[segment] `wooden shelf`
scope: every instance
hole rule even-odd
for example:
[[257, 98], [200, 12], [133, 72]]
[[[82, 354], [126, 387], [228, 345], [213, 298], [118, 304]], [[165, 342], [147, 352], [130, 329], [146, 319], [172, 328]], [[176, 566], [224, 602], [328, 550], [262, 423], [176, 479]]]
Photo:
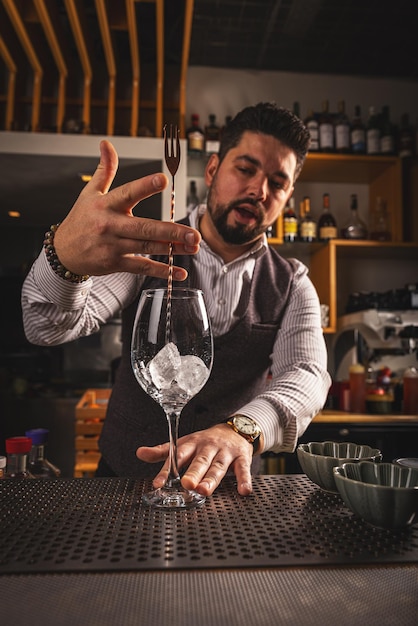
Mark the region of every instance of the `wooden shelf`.
[[312, 182], [323, 181], [329, 183], [352, 183], [369, 184], [393, 168], [397, 168], [400, 164], [400, 159], [396, 157], [333, 154], [308, 154], [302, 171], [299, 180], [302, 182]]
[[340, 411], [323, 410], [314, 418], [312, 423], [343, 424], [384, 424], [388, 425], [415, 424], [418, 426], [418, 416], [399, 414], [387, 414], [383, 415], [369, 414], [357, 414]]

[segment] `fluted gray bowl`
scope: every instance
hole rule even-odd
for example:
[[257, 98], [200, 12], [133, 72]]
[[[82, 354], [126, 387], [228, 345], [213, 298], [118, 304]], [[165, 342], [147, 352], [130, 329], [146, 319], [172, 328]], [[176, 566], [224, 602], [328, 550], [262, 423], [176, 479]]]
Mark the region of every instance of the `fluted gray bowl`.
[[363, 445], [347, 442], [338, 442], [327, 441], [323, 442], [314, 442], [299, 444], [297, 451], [297, 456], [302, 469], [310, 480], [326, 491], [334, 493], [338, 493], [333, 472], [333, 468], [349, 461], [369, 460], [374, 462], [378, 462], [382, 460], [382, 454], [380, 450], [371, 447], [367, 445]]
[[359, 463], [345, 463], [333, 469], [335, 481], [339, 492], [346, 505], [357, 515], [372, 525], [380, 528], [391, 529], [401, 529], [418, 521], [418, 469], [402, 467], [392, 463], [377, 463], [363, 461]]

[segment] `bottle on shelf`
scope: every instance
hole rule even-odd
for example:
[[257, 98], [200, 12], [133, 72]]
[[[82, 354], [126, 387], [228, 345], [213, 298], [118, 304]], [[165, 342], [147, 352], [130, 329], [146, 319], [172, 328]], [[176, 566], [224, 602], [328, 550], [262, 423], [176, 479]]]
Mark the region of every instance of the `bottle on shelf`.
[[295, 210], [295, 200], [293, 196], [289, 198], [289, 199], [284, 211], [283, 216], [283, 242], [293, 243], [297, 241], [298, 235], [298, 219]]
[[366, 403], [366, 372], [365, 368], [362, 364], [356, 363], [349, 366], [349, 393], [350, 401], [349, 399], [350, 411], [352, 413], [365, 413]]
[[317, 224], [311, 214], [311, 202], [309, 196], [305, 196], [303, 200], [303, 207], [301, 211], [301, 218], [299, 224], [299, 238], [301, 242], [310, 243], [316, 241], [317, 237]]
[[310, 141], [309, 152], [319, 152], [319, 126], [318, 121], [312, 109], [309, 109], [307, 118], [303, 121], [309, 133], [310, 137]]
[[198, 114], [192, 114], [191, 119], [191, 126], [186, 130], [187, 148], [187, 152], [189, 157], [202, 157], [204, 153], [205, 141], [205, 137], [199, 121], [200, 119]]
[[350, 152], [350, 125], [348, 117], [345, 111], [345, 101], [341, 99], [338, 103], [338, 112], [335, 121], [335, 148], [336, 152], [342, 153], [346, 153]]
[[273, 239], [277, 237], [277, 235], [276, 222], [275, 222], [267, 228], [266, 233], [267, 238], [269, 239]]
[[220, 142], [220, 128], [216, 122], [216, 116], [213, 114], [209, 114], [209, 124], [205, 126], [205, 155], [209, 156], [212, 154], [216, 154], [219, 152]]
[[334, 152], [334, 131], [333, 120], [332, 116], [329, 111], [329, 104], [328, 100], [324, 100], [322, 104], [322, 110], [321, 114], [319, 118], [319, 148], [321, 152]]
[[45, 451], [48, 441], [48, 437], [49, 433], [48, 429], [38, 428], [26, 431], [25, 435], [31, 439], [32, 445], [29, 455], [28, 462], [28, 471], [36, 478], [42, 478], [46, 479], [51, 478], [58, 478], [61, 474], [60, 470], [46, 458]]
[[225, 120], [224, 124], [221, 128], [221, 132], [220, 134], [222, 139], [222, 136], [225, 130], [229, 124], [232, 119], [232, 117], [231, 115], [227, 115], [225, 118]]
[[401, 117], [401, 121], [400, 125], [399, 136], [398, 154], [400, 158], [412, 157], [414, 154], [414, 134], [413, 129], [409, 122], [409, 117], [408, 113], [404, 113]]
[[374, 106], [369, 106], [369, 115], [367, 123], [366, 134], [366, 147], [368, 155], [376, 155], [380, 154], [381, 150], [381, 132], [380, 119], [378, 115]]
[[372, 240], [383, 242], [392, 240], [386, 203], [383, 198], [377, 196], [375, 207], [371, 210], [370, 215], [369, 238]]
[[367, 231], [367, 225], [361, 218], [358, 211], [358, 203], [357, 194], [351, 194], [350, 205], [350, 217], [341, 230], [341, 234], [342, 238], [346, 239], [355, 240], [362, 240], [367, 239], [368, 232]]
[[323, 193], [323, 209], [320, 217], [318, 221], [318, 228], [317, 226], [318, 236], [319, 240], [326, 241], [337, 238], [338, 236], [337, 222], [330, 209], [330, 197], [328, 193]]
[[12, 479], [33, 479], [34, 477], [27, 468], [28, 455], [32, 446], [32, 440], [28, 437], [13, 437], [6, 439], [6, 446], [7, 462], [5, 478]]
[[405, 370], [403, 376], [403, 413], [409, 415], [418, 415], [418, 372], [416, 368], [410, 367]]
[[187, 214], [189, 214], [199, 203], [199, 199], [197, 195], [197, 190], [196, 181], [191, 179], [190, 183], [189, 192], [187, 196]]
[[294, 115], [295, 115], [300, 118], [300, 105], [298, 101], [295, 101], [293, 104], [293, 111]]
[[381, 154], [389, 156], [390, 155], [394, 155], [396, 150], [396, 130], [390, 119], [390, 109], [388, 105], [382, 106], [382, 113], [381, 118], [382, 122], [381, 127], [381, 139], [380, 143], [381, 147]]
[[351, 127], [350, 135], [351, 151], [355, 154], [366, 154], [366, 133], [365, 126], [362, 120], [361, 113], [361, 107], [357, 104], [354, 109], [354, 116], [352, 120]]

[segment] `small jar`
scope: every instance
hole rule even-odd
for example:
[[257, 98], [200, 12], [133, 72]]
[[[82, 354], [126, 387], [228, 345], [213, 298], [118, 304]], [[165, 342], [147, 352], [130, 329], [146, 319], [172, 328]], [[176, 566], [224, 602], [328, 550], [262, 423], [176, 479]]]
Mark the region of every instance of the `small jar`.
[[403, 376], [403, 413], [409, 415], [418, 415], [418, 372], [416, 368], [412, 367], [406, 369]]
[[374, 387], [376, 388], [369, 389], [366, 396], [366, 408], [368, 413], [373, 414], [385, 415], [393, 413], [393, 396], [381, 387]]
[[350, 365], [349, 372], [350, 405], [350, 412], [355, 413], [365, 413], [366, 389], [366, 374], [365, 367], [361, 364], [356, 364]]

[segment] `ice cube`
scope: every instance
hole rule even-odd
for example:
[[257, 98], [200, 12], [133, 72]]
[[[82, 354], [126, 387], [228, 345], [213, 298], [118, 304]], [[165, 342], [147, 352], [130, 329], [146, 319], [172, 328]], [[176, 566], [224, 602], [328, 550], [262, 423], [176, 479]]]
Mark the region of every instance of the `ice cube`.
[[179, 386], [186, 391], [189, 396], [193, 396], [197, 394], [206, 382], [210, 374], [209, 370], [201, 359], [194, 355], [186, 355], [180, 357], [181, 363], [176, 379]]
[[165, 345], [149, 363], [149, 371], [153, 384], [159, 389], [165, 389], [169, 388], [176, 375], [176, 372], [181, 364], [181, 358], [177, 346], [171, 342]]

